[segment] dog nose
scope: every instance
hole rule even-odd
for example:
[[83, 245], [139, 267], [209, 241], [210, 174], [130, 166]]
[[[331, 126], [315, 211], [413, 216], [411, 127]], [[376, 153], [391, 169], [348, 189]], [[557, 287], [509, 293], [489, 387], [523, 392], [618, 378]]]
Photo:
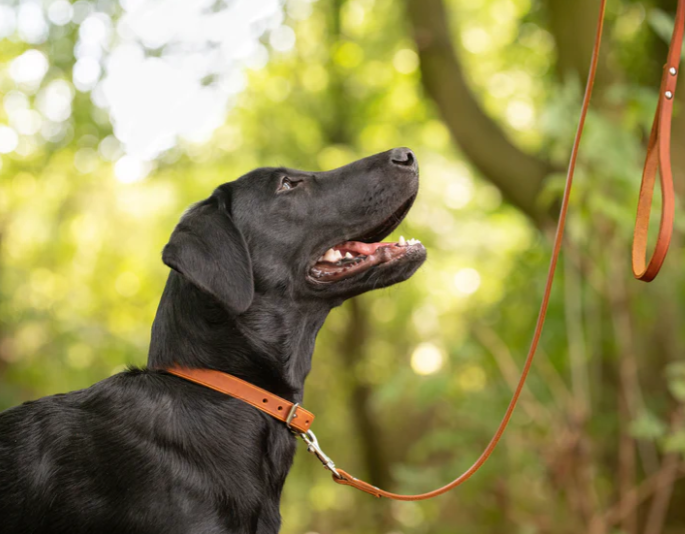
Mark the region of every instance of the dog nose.
[[396, 148], [390, 151], [390, 159], [392, 163], [396, 165], [410, 168], [415, 170], [417, 167], [417, 163], [416, 158], [413, 152], [408, 148]]

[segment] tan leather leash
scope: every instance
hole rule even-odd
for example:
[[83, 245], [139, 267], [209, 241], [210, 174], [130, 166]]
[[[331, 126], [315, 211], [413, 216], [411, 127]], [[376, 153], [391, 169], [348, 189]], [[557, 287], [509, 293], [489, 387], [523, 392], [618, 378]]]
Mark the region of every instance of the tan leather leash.
[[[680, 62], [685, 22], [685, 0], [679, 0], [676, 14], [674, 30], [671, 41], [666, 65], [664, 66], [658, 104], [649, 140], [639, 197], [632, 251], [632, 267], [634, 276], [639, 280], [647, 282], [652, 281], [657, 275], [661, 268], [669, 247], [673, 229], [675, 200], [671, 164], [670, 150], [671, 124], [676, 85]], [[651, 258], [646, 262], [649, 223], [655, 181], [657, 170], [660, 170], [660, 181], [662, 196], [662, 210], [657, 240]]]
[[[606, 0], [601, 0], [599, 17], [589, 74], [577, 130], [572, 149], [547, 278], [532, 341], [515, 391], [495, 434], [479, 458], [460, 476], [446, 485], [431, 492], [415, 495], [401, 495], [385, 491], [356, 478], [345, 471], [337, 468], [330, 458], [322, 451], [314, 434], [310, 428], [314, 415], [299, 406], [233, 376], [213, 370], [172, 368], [165, 371], [243, 400], [284, 423], [307, 444], [308, 451], [316, 455], [325, 467], [331, 471], [335, 482], [350, 486], [375, 496], [404, 501], [424, 500], [443, 494], [460, 485], [476, 473], [491, 455], [507, 427], [526, 381], [541, 337], [562, 242], [578, 152], [595, 80], [603, 29]], [[674, 215], [674, 197], [670, 159], [670, 127], [685, 24], [685, 0], [679, 0], [674, 31], [660, 89], [659, 103], [650, 137], [640, 192], [632, 255], [633, 270], [636, 278], [645, 281], [653, 280], [663, 263], [671, 239]], [[658, 238], [652, 257], [646, 266], [647, 233], [656, 173], [660, 169], [663, 206]]]
[[[685, 0], [679, 0], [673, 36], [671, 41], [667, 64], [664, 70], [655, 120], [650, 138], [640, 194], [632, 255], [634, 275], [640, 280], [651, 281], [658, 273], [667, 252], [672, 232], [674, 215], [674, 198], [670, 160], [670, 132], [673, 103], [680, 60], [685, 22]], [[601, 0], [595, 40], [589, 74], [577, 130], [570, 159], [564, 192], [545, 289], [531, 345], [518, 383], [503, 418], [491, 440], [479, 458], [460, 476], [445, 486], [427, 493], [416, 495], [399, 495], [379, 489], [350, 475], [338, 468], [339, 477], [333, 476], [336, 483], [351, 486], [376, 496], [405, 501], [425, 500], [442, 494], [460, 485], [471, 477], [489, 458], [507, 427], [529, 373], [541, 335], [546, 315], [559, 254], [561, 248], [578, 152], [593, 89], [599, 57], [605, 14], [606, 0]], [[660, 165], [663, 208], [657, 244], [649, 265], [645, 267], [648, 225], [657, 165]]]
[[601, 0], [600, 13], [591, 63], [578, 126], [570, 159], [562, 201], [545, 288], [531, 344], [516, 389], [501, 421], [492, 438], [479, 458], [459, 477], [442, 487], [430, 492], [416, 495], [402, 495], [388, 492], [375, 487], [352, 476], [340, 469], [341, 478], [333, 477], [337, 483], [351, 486], [380, 498], [384, 497], [395, 500], [408, 501], [425, 500], [441, 495], [462, 484], [477, 472], [490, 456], [504, 433], [518, 401], [531, 367], [540, 339], [546, 315], [558, 259], [562, 244], [571, 190], [579, 147], [594, 85], [599, 56], [606, 4], [606, 0]]

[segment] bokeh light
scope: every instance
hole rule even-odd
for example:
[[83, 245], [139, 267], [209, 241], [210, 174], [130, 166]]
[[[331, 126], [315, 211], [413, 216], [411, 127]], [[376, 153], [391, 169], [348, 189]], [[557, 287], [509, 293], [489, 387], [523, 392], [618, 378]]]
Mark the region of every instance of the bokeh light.
[[46, 87], [39, 92], [36, 102], [37, 109], [48, 119], [55, 122], [60, 122], [65, 121], [71, 116], [74, 93], [72, 86], [67, 81], [60, 79], [54, 79]]
[[48, 34], [49, 28], [44, 16], [41, 6], [36, 2], [23, 2], [19, 5], [17, 17], [17, 25], [19, 37], [24, 41], [31, 44], [38, 44], [43, 43], [46, 39]]
[[123, 183], [133, 183], [141, 180], [147, 176], [151, 167], [150, 163], [136, 158], [134, 156], [126, 155], [118, 160], [115, 165], [114, 170], [117, 179]]
[[461, 293], [465, 295], [470, 295], [476, 292], [479, 288], [481, 284], [481, 277], [478, 271], [472, 268], [462, 268], [455, 273], [453, 279], [455, 288]]
[[409, 74], [415, 71], [419, 65], [419, 61], [417, 53], [410, 49], [402, 49], [395, 53], [393, 60], [393, 65], [397, 71], [403, 74]]
[[57, 26], [61, 26], [65, 25], [71, 21], [74, 11], [71, 3], [66, 0], [56, 0], [49, 4], [47, 13], [50, 21]]
[[10, 127], [0, 125], [0, 153], [5, 154], [9, 153], [15, 150], [18, 144], [18, 136], [16, 131]]
[[26, 86], [30, 89], [36, 89], [47, 72], [49, 67], [47, 57], [41, 52], [34, 49], [26, 51], [11, 62], [9, 70], [10, 75], [15, 82], [20, 85]]
[[0, 4], [0, 39], [10, 36], [15, 31], [16, 23], [16, 15], [14, 9], [8, 5]]
[[444, 361], [444, 353], [439, 347], [432, 343], [424, 342], [417, 346], [412, 353], [411, 358], [411, 366], [415, 373], [421, 375], [428, 375], [436, 373], [442, 368]]

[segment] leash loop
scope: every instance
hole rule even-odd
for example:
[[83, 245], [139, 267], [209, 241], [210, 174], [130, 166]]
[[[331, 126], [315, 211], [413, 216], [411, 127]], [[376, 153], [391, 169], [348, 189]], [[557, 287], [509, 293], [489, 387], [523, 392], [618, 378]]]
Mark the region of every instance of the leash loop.
[[[660, 271], [668, 251], [673, 231], [675, 200], [670, 153], [673, 104], [679, 70], [685, 22], [685, 0], [679, 0], [667, 62], [664, 68], [660, 87], [658, 103], [648, 145], [639, 196], [632, 248], [632, 270], [636, 279], [647, 282], [652, 281]], [[660, 176], [660, 186], [662, 198], [662, 207], [657, 240], [651, 256], [647, 262], [648, 233], [653, 194], [657, 171]]]

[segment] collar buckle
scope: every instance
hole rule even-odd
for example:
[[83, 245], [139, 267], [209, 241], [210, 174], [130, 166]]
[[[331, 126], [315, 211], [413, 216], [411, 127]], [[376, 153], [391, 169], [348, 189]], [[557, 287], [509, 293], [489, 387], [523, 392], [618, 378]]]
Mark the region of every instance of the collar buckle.
[[291, 424], [293, 420], [297, 417], [297, 408], [301, 405], [298, 403], [294, 403], [291, 408], [286, 419], [285, 423], [288, 429], [292, 432], [296, 434], [298, 434], [296, 430], [292, 428]]

